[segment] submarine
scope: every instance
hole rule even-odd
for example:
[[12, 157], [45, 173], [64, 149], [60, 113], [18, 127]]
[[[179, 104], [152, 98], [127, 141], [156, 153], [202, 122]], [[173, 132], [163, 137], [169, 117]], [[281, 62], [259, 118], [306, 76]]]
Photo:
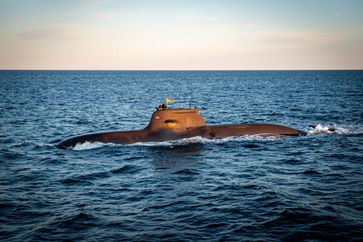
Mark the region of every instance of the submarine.
[[74, 137], [64, 140], [57, 145], [57, 147], [63, 149], [75, 147], [77, 144], [81, 144], [87, 142], [96, 142], [120, 144], [129, 144], [141, 142], [157, 142], [195, 137], [198, 136], [209, 139], [220, 139], [233, 136], [258, 135], [259, 136], [299, 136], [306, 135], [306, 132], [296, 129], [280, 125], [272, 124], [236, 124], [214, 125], [207, 125], [198, 107], [180, 108], [169, 108], [167, 104], [171, 100], [167, 97], [167, 102], [156, 107], [156, 111], [152, 114], [149, 124], [144, 129], [127, 131], [113, 131], [88, 134]]

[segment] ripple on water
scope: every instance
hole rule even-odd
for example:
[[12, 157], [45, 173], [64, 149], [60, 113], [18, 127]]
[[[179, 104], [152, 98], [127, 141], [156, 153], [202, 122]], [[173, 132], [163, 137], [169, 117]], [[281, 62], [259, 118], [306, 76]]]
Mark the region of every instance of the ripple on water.
[[74, 215], [65, 217], [61, 219], [56, 219], [59, 221], [54, 221], [52, 224], [57, 227], [62, 228], [69, 228], [76, 229], [89, 228], [97, 225], [98, 218], [88, 213], [81, 212]]
[[310, 176], [311, 175], [320, 175], [321, 173], [317, 171], [313, 170], [306, 170], [305, 172], [304, 170], [302, 174]]
[[[0, 71], [0, 108], [1, 112], [0, 153], [0, 240], [9, 241], [69, 240], [120, 241], [315, 241], [325, 240], [340, 241], [361, 240], [363, 236], [362, 177], [362, 109], [363, 71], [340, 71], [216, 72], [132, 72], [98, 72], [78, 71], [8, 72]], [[64, 151], [54, 146], [69, 135], [106, 130], [127, 130], [145, 127], [155, 106], [163, 96], [174, 95], [175, 100], [170, 107], [185, 106], [183, 100], [189, 99], [191, 92], [208, 124], [267, 122], [282, 124], [309, 132], [309, 124], [321, 124], [312, 133], [302, 137], [281, 138], [249, 136], [210, 140], [199, 137], [165, 142], [151, 142], [126, 145], [86, 143]], [[335, 134], [326, 134], [329, 125], [335, 126]]]
[[91, 186], [95, 184], [91, 181], [89, 181], [77, 178], [66, 178], [62, 180], [62, 184], [67, 185], [74, 185]]
[[133, 174], [141, 170], [142, 168], [143, 167], [132, 165], [124, 165], [124, 166], [111, 170], [111, 173], [116, 174], [123, 174], [127, 175], [129, 174]]

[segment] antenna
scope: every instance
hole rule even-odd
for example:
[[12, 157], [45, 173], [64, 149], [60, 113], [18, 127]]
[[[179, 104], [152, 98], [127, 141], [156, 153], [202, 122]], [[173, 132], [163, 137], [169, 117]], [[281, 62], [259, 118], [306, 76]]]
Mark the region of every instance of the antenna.
[[190, 110], [193, 102], [193, 82], [190, 78], [189, 82], [190, 80], [190, 85], [187, 86], [189, 86], [189, 90], [190, 96], [189, 94], [189, 98], [188, 105]]

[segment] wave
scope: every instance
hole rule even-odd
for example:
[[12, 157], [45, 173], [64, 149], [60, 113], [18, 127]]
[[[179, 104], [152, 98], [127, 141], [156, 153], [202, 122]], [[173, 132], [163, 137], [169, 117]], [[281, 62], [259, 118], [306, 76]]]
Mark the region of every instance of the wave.
[[77, 151], [93, 149], [100, 148], [105, 146], [116, 145], [111, 143], [94, 142], [87, 142], [89, 141], [82, 143], [77, 143], [72, 149]]
[[258, 140], [269, 141], [278, 139], [278, 137], [266, 137], [254, 135], [250, 135], [248, 136], [236, 136], [228, 137], [220, 139], [209, 139], [198, 136], [194, 137], [181, 139], [177, 140], [164, 141], [160, 142], [140, 142], [132, 144], [129, 144], [129, 146], [176, 146], [180, 145], [197, 144], [207, 144], [212, 143], [217, 144], [221, 144], [229, 142], [238, 141], [236, 142], [243, 141], [247, 141]]
[[117, 144], [111, 143], [93, 142], [77, 143], [75, 147], [70, 149], [78, 151], [86, 150], [95, 149], [107, 146], [147, 146], [145, 147], [156, 146], [161, 147], [166, 146], [170, 147], [171, 146], [180, 146], [194, 144], [207, 144], [211, 143], [218, 144], [223, 144], [229, 142], [253, 141], [274, 141], [281, 138], [277, 137], [270, 136], [247, 135], [249, 136], [236, 136], [219, 139], [211, 139], [203, 138], [199, 136], [194, 137], [175, 140], [156, 142], [139, 142], [131, 144]]
[[344, 126], [332, 124], [326, 125], [322, 124], [318, 123], [320, 124], [310, 126], [310, 130], [307, 132], [310, 134], [335, 134], [345, 135], [350, 134], [359, 134], [363, 133], [363, 127]]

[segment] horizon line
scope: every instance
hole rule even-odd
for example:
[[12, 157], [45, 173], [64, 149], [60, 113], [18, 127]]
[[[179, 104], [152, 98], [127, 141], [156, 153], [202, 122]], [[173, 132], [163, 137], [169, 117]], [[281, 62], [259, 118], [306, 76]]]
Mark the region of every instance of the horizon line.
[[354, 69], [0, 69], [0, 71], [363, 71], [363, 68], [360, 69], [356, 68], [358, 69], [352, 68]]

